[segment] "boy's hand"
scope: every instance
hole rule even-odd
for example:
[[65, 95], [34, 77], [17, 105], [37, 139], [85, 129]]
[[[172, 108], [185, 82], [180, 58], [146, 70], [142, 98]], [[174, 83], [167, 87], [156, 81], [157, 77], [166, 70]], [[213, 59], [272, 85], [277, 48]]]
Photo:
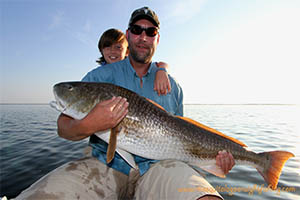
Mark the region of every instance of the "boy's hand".
[[[159, 96], [161, 95], [165, 95], [170, 92], [171, 92], [171, 86], [170, 81], [168, 75], [168, 73], [162, 70], [158, 70], [156, 73], [156, 75], [154, 85], [154, 90], [157, 92]], [[156, 64], [158, 68], [163, 68], [167, 69], [169, 68], [167, 63], [161, 62], [156, 63]]]
[[169, 79], [167, 72], [160, 70], [156, 72], [156, 76], [154, 84], [154, 90], [158, 93], [159, 97], [161, 95], [165, 95], [171, 91], [171, 87]]

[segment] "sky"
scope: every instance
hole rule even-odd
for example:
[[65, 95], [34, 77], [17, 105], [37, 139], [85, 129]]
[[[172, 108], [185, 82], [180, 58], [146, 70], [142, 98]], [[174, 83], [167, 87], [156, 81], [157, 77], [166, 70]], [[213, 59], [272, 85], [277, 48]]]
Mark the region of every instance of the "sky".
[[99, 38], [104, 31], [110, 28], [117, 28], [125, 32], [131, 14], [135, 9], [145, 6], [149, 6], [158, 14], [161, 24], [159, 45], [152, 61], [166, 61], [170, 67], [169, 73], [177, 80], [184, 90], [184, 103], [213, 104], [300, 104], [299, 88], [300, 84], [299, 72], [300, 66], [300, 0], [154, 0], [42, 0], [0, 0], [0, 103], [47, 103], [54, 99], [51, 87], [56, 83], [63, 81], [73, 81], [80, 80], [89, 71], [98, 66], [95, 60], [101, 57], [97, 47]]

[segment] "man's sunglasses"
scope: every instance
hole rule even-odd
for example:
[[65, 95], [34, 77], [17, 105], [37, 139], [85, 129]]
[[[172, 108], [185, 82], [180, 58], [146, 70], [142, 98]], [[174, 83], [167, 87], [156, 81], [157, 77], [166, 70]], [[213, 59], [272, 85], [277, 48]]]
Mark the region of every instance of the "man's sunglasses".
[[132, 33], [136, 35], [138, 35], [142, 34], [143, 31], [145, 31], [146, 35], [150, 37], [153, 37], [157, 35], [158, 33], [158, 28], [154, 27], [152, 27], [144, 28], [138, 25], [132, 25], [129, 29], [131, 32]]

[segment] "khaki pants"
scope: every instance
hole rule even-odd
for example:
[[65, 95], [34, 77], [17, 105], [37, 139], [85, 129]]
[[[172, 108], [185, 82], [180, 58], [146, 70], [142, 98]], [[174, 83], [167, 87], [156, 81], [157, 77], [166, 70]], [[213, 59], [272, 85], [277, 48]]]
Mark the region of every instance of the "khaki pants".
[[138, 171], [132, 169], [129, 176], [108, 167], [93, 157], [90, 157], [70, 162], [58, 168], [41, 179], [19, 195], [16, 199], [21, 200], [29, 199], [32, 200], [48, 199], [63, 200], [82, 199], [86, 200], [113, 199], [151, 199], [155, 200], [162, 199], [179, 199], [194, 200], [208, 194], [221, 197], [205, 179], [197, 172], [186, 164], [178, 161], [168, 160], [161, 161], [152, 165], [148, 171], [141, 178]]

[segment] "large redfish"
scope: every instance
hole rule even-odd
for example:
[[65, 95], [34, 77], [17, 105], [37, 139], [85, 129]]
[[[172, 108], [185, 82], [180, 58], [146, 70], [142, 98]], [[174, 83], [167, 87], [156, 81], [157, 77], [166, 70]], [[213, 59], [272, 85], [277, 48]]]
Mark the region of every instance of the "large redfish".
[[[284, 151], [277, 151], [257, 153], [247, 150], [245, 144], [231, 137], [225, 135], [213, 129], [187, 118], [175, 116], [167, 112], [151, 101], [127, 89], [111, 84], [103, 83], [69, 82], [65, 82], [54, 85], [54, 93], [56, 100], [52, 105], [61, 112], [76, 119], [81, 119], [86, 116], [97, 103], [110, 99], [114, 96], [118, 96], [125, 97], [129, 103], [128, 112], [127, 116], [110, 132], [96, 134], [101, 138], [109, 143], [107, 159], [109, 163], [113, 158], [116, 147], [120, 154], [128, 154], [123, 157], [128, 157], [129, 153], [141, 156], [146, 158], [159, 160], [172, 159], [181, 161], [200, 168], [211, 173], [221, 177], [225, 177], [224, 173], [216, 164], [216, 157], [219, 151], [225, 150], [233, 155], [236, 164], [246, 164], [255, 167], [272, 189], [276, 189], [281, 171], [285, 163], [289, 158], [294, 156], [292, 153]], [[126, 159], [134, 168], [133, 159]]]

